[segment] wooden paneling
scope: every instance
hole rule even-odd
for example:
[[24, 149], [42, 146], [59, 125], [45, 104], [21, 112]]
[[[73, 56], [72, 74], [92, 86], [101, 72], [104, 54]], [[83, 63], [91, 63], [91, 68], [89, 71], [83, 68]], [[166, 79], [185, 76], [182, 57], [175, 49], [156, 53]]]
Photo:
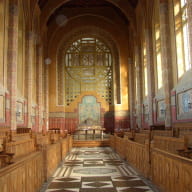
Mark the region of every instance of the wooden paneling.
[[69, 148], [69, 142], [67, 141], [69, 141], [67, 137], [62, 140], [61, 141], [61, 152], [62, 156], [61, 154], [62, 160], [66, 157], [66, 156], [70, 149]]
[[44, 163], [45, 169], [46, 167], [45, 172], [45, 180], [47, 180], [53, 173], [61, 161], [62, 160], [61, 157], [61, 145], [60, 143], [56, 143], [56, 144], [49, 145], [45, 145], [43, 148]]
[[184, 158], [180, 156], [176, 155], [157, 149], [153, 149], [152, 152], [152, 165], [151, 169], [152, 177], [152, 181], [159, 186], [166, 192], [191, 192], [192, 190], [192, 184], [191, 180], [192, 176], [192, 160], [190, 159]]
[[180, 138], [166, 137], [158, 136], [154, 136], [153, 139], [153, 143], [154, 147], [168, 152], [176, 154], [178, 153], [177, 150], [180, 149], [184, 149], [184, 138]]
[[110, 135], [110, 147], [115, 150], [115, 136], [114, 135]]
[[126, 137], [124, 138], [116, 136], [115, 137], [115, 144], [116, 148], [115, 146], [116, 151], [120, 156], [123, 160], [124, 159], [126, 158], [126, 149], [125, 145], [126, 147], [127, 138]]
[[75, 140], [77, 141], [73, 141], [73, 147], [105, 147], [110, 145], [109, 140], [93, 141], [94, 140], [88, 141], [90, 140], [85, 141], [81, 141]]
[[147, 142], [149, 139], [149, 133], [136, 133], [134, 137], [134, 141], [142, 144], [146, 144], [144, 143]]
[[29, 154], [30, 153], [35, 151], [35, 148], [34, 139], [27, 139], [29, 140], [25, 140], [10, 142], [6, 144], [6, 152], [10, 153], [14, 153], [15, 154], [14, 157], [15, 158], [25, 155]]
[[173, 131], [175, 136], [180, 137], [184, 136], [185, 135], [191, 135], [192, 137], [192, 122], [187, 122], [185, 123], [177, 123], [173, 124]]
[[144, 145], [144, 144], [137, 143], [133, 141], [127, 140], [126, 145], [126, 158], [128, 162], [136, 168], [141, 171], [144, 176], [149, 177], [150, 166], [149, 161], [150, 163], [149, 154], [149, 145], [147, 144]]
[[[177, 155], [177, 149], [183, 149], [185, 144], [186, 144], [184, 138], [176, 138], [170, 137], [154, 136], [151, 143], [146, 139], [144, 144], [129, 140], [127, 136], [123, 138], [117, 136], [111, 136], [111, 146], [117, 151], [120, 156], [124, 157], [124, 151], [126, 151], [126, 160], [137, 169], [146, 177], [150, 179], [165, 192], [192, 192], [192, 184], [191, 180], [192, 176], [192, 159], [187, 158]], [[135, 138], [140, 138], [140, 136], [137, 137], [138, 133], [136, 133]], [[143, 141], [143, 139], [139, 139], [139, 141]]]
[[161, 136], [172, 137], [173, 135], [173, 131], [171, 130], [167, 131], [169, 130], [154, 130], [153, 132], [152, 130], [152, 135], [155, 136]]
[[[11, 152], [15, 153], [14, 159], [12, 164], [3, 165], [4, 167], [0, 169], [0, 191], [7, 192], [38, 192], [44, 181], [45, 181], [51, 176], [61, 161], [63, 159], [64, 159], [68, 151], [71, 150], [72, 144], [72, 137], [69, 135], [63, 139], [59, 136], [54, 137], [59, 140], [54, 144], [47, 144], [48, 140], [50, 140], [50, 135], [35, 134], [35, 138], [33, 134], [32, 139], [28, 139], [29, 135], [22, 135], [20, 138], [17, 134], [12, 137], [17, 140], [6, 143], [6, 151], [3, 151], [3, 154], [6, 154], [7, 152]], [[36, 144], [40, 144], [39, 151], [36, 151]], [[18, 138], [22, 139], [24, 140], [19, 140]], [[1, 168], [1, 162], [0, 165]]]
[[5, 192], [37, 192], [40, 188], [44, 180], [43, 179], [43, 156], [41, 152], [36, 152], [32, 154], [15, 163], [4, 168], [0, 169], [0, 191]]

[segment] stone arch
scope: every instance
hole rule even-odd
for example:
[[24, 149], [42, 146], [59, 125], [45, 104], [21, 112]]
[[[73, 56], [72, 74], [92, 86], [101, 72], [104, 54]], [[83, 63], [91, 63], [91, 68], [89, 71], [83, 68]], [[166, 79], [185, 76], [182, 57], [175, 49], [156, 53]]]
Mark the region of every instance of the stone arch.
[[[77, 29], [76, 29], [65, 35], [65, 36], [60, 43], [57, 49], [57, 59], [56, 64], [59, 69], [61, 69], [59, 72], [62, 73], [62, 63], [61, 58], [62, 60], [62, 55], [64, 54], [66, 49], [71, 43], [80, 38], [85, 37], [94, 37], [100, 39], [103, 43], [107, 45], [111, 51], [113, 58], [114, 63], [113, 66], [113, 72], [114, 70], [113, 76], [115, 84], [113, 88], [114, 92], [113, 93], [114, 99], [114, 103], [120, 103], [120, 68], [119, 55], [117, 47], [111, 36], [105, 31], [101, 29], [94, 26], [88, 26]], [[63, 84], [63, 80], [59, 79], [60, 84], [58, 83], [57, 84], [57, 90], [62, 91], [58, 93], [60, 93], [60, 98], [64, 97], [64, 93], [62, 90]], [[60, 74], [60, 76], [57, 69], [57, 77], [62, 76], [64, 75]], [[57, 83], [58, 81], [58, 79], [57, 78]], [[58, 97], [57, 100], [58, 102]]]
[[[46, 25], [46, 23], [53, 12], [58, 8], [69, 1], [70, 0], [57, 0], [51, 1], [53, 0], [48, 0], [48, 1], [45, 7], [43, 8], [41, 18], [41, 25]], [[111, 0], [105, 0], [108, 2], [112, 4], [121, 10], [130, 21], [133, 21], [133, 26], [135, 23], [135, 15], [133, 11], [133, 9], [128, 1], [123, 3], [122, 4], [117, 1]], [[52, 9], [49, 8], [52, 7]]]

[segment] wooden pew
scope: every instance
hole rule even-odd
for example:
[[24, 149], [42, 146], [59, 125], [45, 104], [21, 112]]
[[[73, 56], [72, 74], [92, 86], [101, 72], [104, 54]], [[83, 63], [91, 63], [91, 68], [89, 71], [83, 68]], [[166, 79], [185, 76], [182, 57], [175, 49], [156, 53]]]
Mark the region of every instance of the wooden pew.
[[5, 166], [10, 164], [13, 163], [12, 161], [14, 154], [14, 153], [7, 152], [6, 149], [7, 138], [6, 137], [2, 137], [1, 135], [0, 140], [0, 168], [5, 167]]
[[31, 132], [31, 128], [27, 128], [23, 127], [24, 128], [17, 128], [16, 133], [17, 131], [17, 134], [30, 133]]
[[185, 145], [185, 141], [184, 138], [180, 138], [168, 137], [159, 136], [155, 136], [153, 137], [153, 141], [152, 143], [155, 149], [156, 148], [175, 154], [178, 154], [178, 150], [183, 149], [184, 149]]
[[189, 122], [185, 123], [175, 123], [172, 125], [173, 127], [174, 136], [179, 137], [181, 137], [185, 135], [192, 135], [192, 122]]

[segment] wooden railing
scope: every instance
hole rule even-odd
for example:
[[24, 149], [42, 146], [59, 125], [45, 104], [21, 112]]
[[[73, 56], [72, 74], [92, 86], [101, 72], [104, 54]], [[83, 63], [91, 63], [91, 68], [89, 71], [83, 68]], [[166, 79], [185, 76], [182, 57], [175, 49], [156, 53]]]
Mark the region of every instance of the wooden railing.
[[177, 154], [179, 149], [184, 149], [184, 147], [185, 143], [184, 138], [178, 138], [170, 137], [154, 136], [153, 139], [153, 143], [154, 147], [171, 153]]
[[145, 177], [149, 177], [150, 160], [149, 157], [149, 144], [141, 144], [133, 141], [127, 140], [126, 143], [126, 157], [127, 161], [131, 164], [136, 168], [142, 172], [142, 173]]
[[144, 143], [147, 142], [149, 139], [149, 133], [136, 133], [134, 137], [134, 141], [142, 144], [146, 144]]
[[52, 175], [54, 171], [57, 167], [61, 161], [62, 160], [61, 155], [61, 144], [59, 143], [55, 143], [57, 144], [47, 145], [43, 146], [43, 149], [42, 150], [45, 158], [44, 159], [44, 164], [46, 168], [45, 171], [45, 180], [47, 181], [48, 178]]
[[184, 138], [165, 137], [159, 136], [153, 136], [149, 135], [148, 139], [143, 135], [147, 135], [147, 133], [141, 134], [136, 133], [134, 137], [134, 141], [130, 140], [126, 135], [124, 138], [116, 136], [111, 136], [112, 142], [111, 140], [111, 145], [117, 152], [120, 156], [124, 158], [132, 165], [140, 171], [145, 177], [149, 178], [158, 186], [165, 192], [192, 192], [192, 184], [191, 180], [192, 176], [192, 159], [183, 157], [177, 154], [179, 149], [183, 149], [185, 151], [187, 143]]
[[38, 192], [41, 186], [44, 181], [43, 164], [43, 156], [41, 152], [35, 152], [25, 157], [21, 160], [16, 162], [15, 163], [5, 167], [5, 168], [0, 169], [0, 191], [5, 192]]
[[162, 130], [164, 131], [160, 130], [155, 130], [153, 131], [152, 132], [152, 136], [159, 136], [172, 137], [173, 135], [173, 131], [171, 130]]
[[151, 164], [151, 168], [152, 180], [156, 185], [160, 186], [163, 191], [168, 192], [191, 192], [192, 190], [192, 184], [191, 180], [192, 176], [192, 160], [176, 155], [157, 149], [153, 148], [152, 150], [151, 157], [152, 162]]
[[115, 141], [115, 145], [116, 145], [115, 149], [118, 154], [119, 154], [122, 159], [125, 159], [126, 157], [126, 147], [125, 149], [126, 143], [125, 145], [126, 139], [125, 138], [119, 137], [116, 136]]
[[[13, 162], [5, 164], [6, 163], [2, 164], [0, 157], [0, 191], [10, 192], [14, 191], [19, 192], [23, 191], [32, 192], [40, 191], [39, 190], [45, 180], [46, 181], [51, 176], [61, 161], [61, 160], [65, 158], [67, 154], [72, 148], [72, 137], [69, 135], [58, 135], [58, 133], [52, 133], [56, 139], [54, 144], [49, 144], [46, 142], [50, 141], [50, 134], [46, 134], [48, 135], [34, 134], [28, 136], [32, 138], [27, 139], [24, 136], [19, 138], [25, 138], [24, 140], [18, 140], [18, 135], [13, 133], [15, 141], [7, 141], [4, 149], [1, 155], [6, 158], [9, 157], [7, 153], [14, 154]], [[37, 147], [36, 145], [41, 145], [41, 147]]]
[[51, 143], [50, 136], [51, 135], [45, 134], [47, 135], [37, 134], [36, 135], [34, 138], [36, 139], [36, 144], [39, 145], [46, 145]]
[[20, 157], [21, 156], [26, 155], [30, 153], [35, 151], [36, 150], [35, 147], [34, 139], [29, 139], [25, 140], [17, 141], [7, 143], [6, 146], [6, 152], [10, 153], [14, 153], [14, 158]]
[[117, 138], [113, 135], [110, 135], [110, 147], [115, 150], [115, 138]]

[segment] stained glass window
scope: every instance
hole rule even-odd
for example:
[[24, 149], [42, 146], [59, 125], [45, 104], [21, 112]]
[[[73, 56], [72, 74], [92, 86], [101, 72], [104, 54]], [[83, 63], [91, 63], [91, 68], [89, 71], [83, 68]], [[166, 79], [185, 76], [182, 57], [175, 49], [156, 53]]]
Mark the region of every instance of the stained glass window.
[[69, 106], [71, 102], [73, 102], [77, 97], [79, 95], [83, 92], [96, 91], [98, 95], [99, 95], [109, 103], [110, 105], [113, 104], [113, 70], [112, 66], [113, 64], [113, 60], [111, 52], [109, 48], [102, 42], [98, 38], [88, 37], [79, 39], [71, 44], [66, 51], [64, 55], [63, 61], [64, 65], [64, 84], [65, 98], [64, 105]]

